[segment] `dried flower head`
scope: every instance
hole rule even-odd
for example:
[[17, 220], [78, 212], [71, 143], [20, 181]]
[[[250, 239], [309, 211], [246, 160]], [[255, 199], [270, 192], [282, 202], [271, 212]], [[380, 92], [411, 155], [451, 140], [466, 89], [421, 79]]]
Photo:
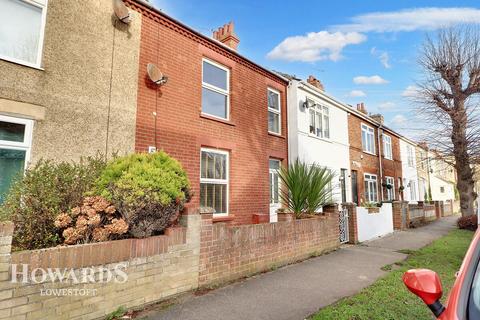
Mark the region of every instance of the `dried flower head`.
[[72, 222], [72, 218], [66, 213], [61, 213], [61, 214], [57, 216], [56, 220], [54, 222], [55, 227], [60, 228], [67, 228]]

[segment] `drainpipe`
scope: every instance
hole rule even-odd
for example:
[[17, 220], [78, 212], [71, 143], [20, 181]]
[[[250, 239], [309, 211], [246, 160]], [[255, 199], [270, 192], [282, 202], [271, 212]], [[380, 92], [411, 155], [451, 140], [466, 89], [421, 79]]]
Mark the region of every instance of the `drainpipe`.
[[380, 126], [378, 128], [377, 138], [378, 148], [378, 153], [380, 172], [380, 186], [381, 200], [382, 202], [384, 198], [383, 185], [383, 172], [382, 159], [381, 137], [380, 139], [381, 131], [383, 134], [382, 124], [380, 124]]

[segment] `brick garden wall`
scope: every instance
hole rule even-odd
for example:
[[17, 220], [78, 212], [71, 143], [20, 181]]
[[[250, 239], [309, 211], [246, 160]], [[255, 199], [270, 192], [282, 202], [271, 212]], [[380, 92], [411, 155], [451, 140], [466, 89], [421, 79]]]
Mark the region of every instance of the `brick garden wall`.
[[[338, 210], [327, 211], [325, 216], [309, 219], [252, 225], [233, 226], [222, 223], [212, 223], [212, 215], [189, 214], [182, 217], [182, 227], [170, 228], [165, 235], [141, 239], [130, 239], [107, 242], [11, 253], [11, 246], [13, 225], [8, 223], [0, 224], [0, 319], [101, 319], [121, 306], [133, 308], [156, 302], [199, 287], [220, 284], [335, 249], [339, 246]], [[57, 268], [73, 272], [81, 283], [66, 282], [52, 281], [49, 277], [42, 279], [42, 270], [35, 271], [37, 282], [30, 280], [23, 284], [23, 264], [28, 265], [29, 274], [36, 268]], [[115, 278], [126, 282], [103, 281], [111, 271]], [[118, 267], [125, 272], [126, 278], [116, 276], [115, 272]], [[17, 275], [16, 282], [12, 282], [14, 271]], [[94, 270], [84, 275], [85, 268]]]
[[[131, 239], [100, 243], [21, 252], [10, 254], [10, 247], [13, 224], [0, 224], [0, 319], [103, 319], [105, 315], [115, 310], [120, 306], [135, 307], [161, 300], [176, 294], [198, 288], [199, 239], [200, 216], [191, 215], [186, 218], [187, 228], [170, 229], [167, 235], [141, 239]], [[73, 269], [79, 281], [83, 281], [82, 267], [94, 267], [94, 283], [52, 282], [48, 277], [44, 282], [41, 278], [41, 272], [36, 272], [38, 283], [23, 283], [22, 268], [21, 264], [27, 264], [30, 273], [36, 268], [48, 268]], [[101, 275], [106, 279], [108, 272], [114, 272], [121, 265], [125, 266], [124, 270], [128, 278], [126, 282], [122, 283], [111, 281], [103, 283], [99, 282]], [[70, 295], [57, 291], [57, 296], [53, 295], [54, 290], [60, 289], [78, 290], [76, 295]], [[12, 283], [13, 270], [10, 266], [16, 264], [17, 283]]]
[[290, 222], [281, 222], [269, 224], [246, 225], [240, 226], [229, 226], [223, 223], [219, 224], [212, 224], [212, 215], [202, 215], [202, 223], [199, 286], [206, 286], [215, 285], [267, 270], [331, 250], [336, 249], [339, 245], [338, 211], [333, 211], [317, 218], [297, 220]]

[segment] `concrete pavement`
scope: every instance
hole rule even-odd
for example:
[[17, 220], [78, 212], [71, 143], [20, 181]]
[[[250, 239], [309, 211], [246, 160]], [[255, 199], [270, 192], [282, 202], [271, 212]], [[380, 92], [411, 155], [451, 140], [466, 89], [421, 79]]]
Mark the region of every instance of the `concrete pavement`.
[[401, 249], [418, 249], [446, 234], [455, 227], [456, 217], [447, 217], [420, 228], [399, 232], [356, 246], [347, 245], [332, 253], [307, 260], [300, 263], [284, 267], [272, 272], [259, 275], [237, 283], [215, 290], [200, 296], [187, 296], [182, 302], [160, 311], [151, 311], [147, 318], [151, 320], [169, 319], [182, 320], [211, 320], [215, 319], [230, 320], [254, 319], [265, 320], [283, 320], [302, 319], [322, 308], [344, 297], [352, 295], [371, 284], [386, 273], [380, 267], [405, 259], [407, 255], [396, 252]]

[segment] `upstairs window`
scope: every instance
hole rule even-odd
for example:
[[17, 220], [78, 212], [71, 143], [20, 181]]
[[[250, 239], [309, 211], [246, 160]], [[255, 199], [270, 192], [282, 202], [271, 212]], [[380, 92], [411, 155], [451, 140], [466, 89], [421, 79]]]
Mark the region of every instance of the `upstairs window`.
[[387, 159], [391, 160], [393, 159], [392, 152], [392, 141], [390, 136], [384, 134], [383, 137], [383, 143], [384, 157]]
[[309, 109], [310, 120], [310, 124], [309, 129], [310, 134], [317, 136], [317, 137], [329, 139], [330, 137], [329, 113], [329, 108], [325, 106], [317, 105], [319, 104], [314, 104], [314, 106]]
[[267, 89], [268, 99], [268, 131], [273, 133], [280, 134], [281, 132], [281, 112], [280, 93], [272, 89]]
[[2, 21], [0, 31], [0, 59], [6, 60], [21, 64], [38, 68], [41, 64], [42, 50], [46, 16], [46, 4], [47, 0], [2, 0], [0, 3], [0, 21]]
[[407, 145], [407, 152], [408, 162], [408, 166], [413, 168], [414, 166], [415, 168], [415, 162], [414, 158], [415, 154], [414, 153], [414, 149], [411, 145]]
[[375, 147], [374, 130], [373, 128], [364, 124], [361, 124], [362, 138], [362, 143], [363, 151], [368, 153], [375, 154]]
[[225, 120], [229, 120], [229, 69], [209, 60], [203, 59], [202, 72], [202, 113]]

